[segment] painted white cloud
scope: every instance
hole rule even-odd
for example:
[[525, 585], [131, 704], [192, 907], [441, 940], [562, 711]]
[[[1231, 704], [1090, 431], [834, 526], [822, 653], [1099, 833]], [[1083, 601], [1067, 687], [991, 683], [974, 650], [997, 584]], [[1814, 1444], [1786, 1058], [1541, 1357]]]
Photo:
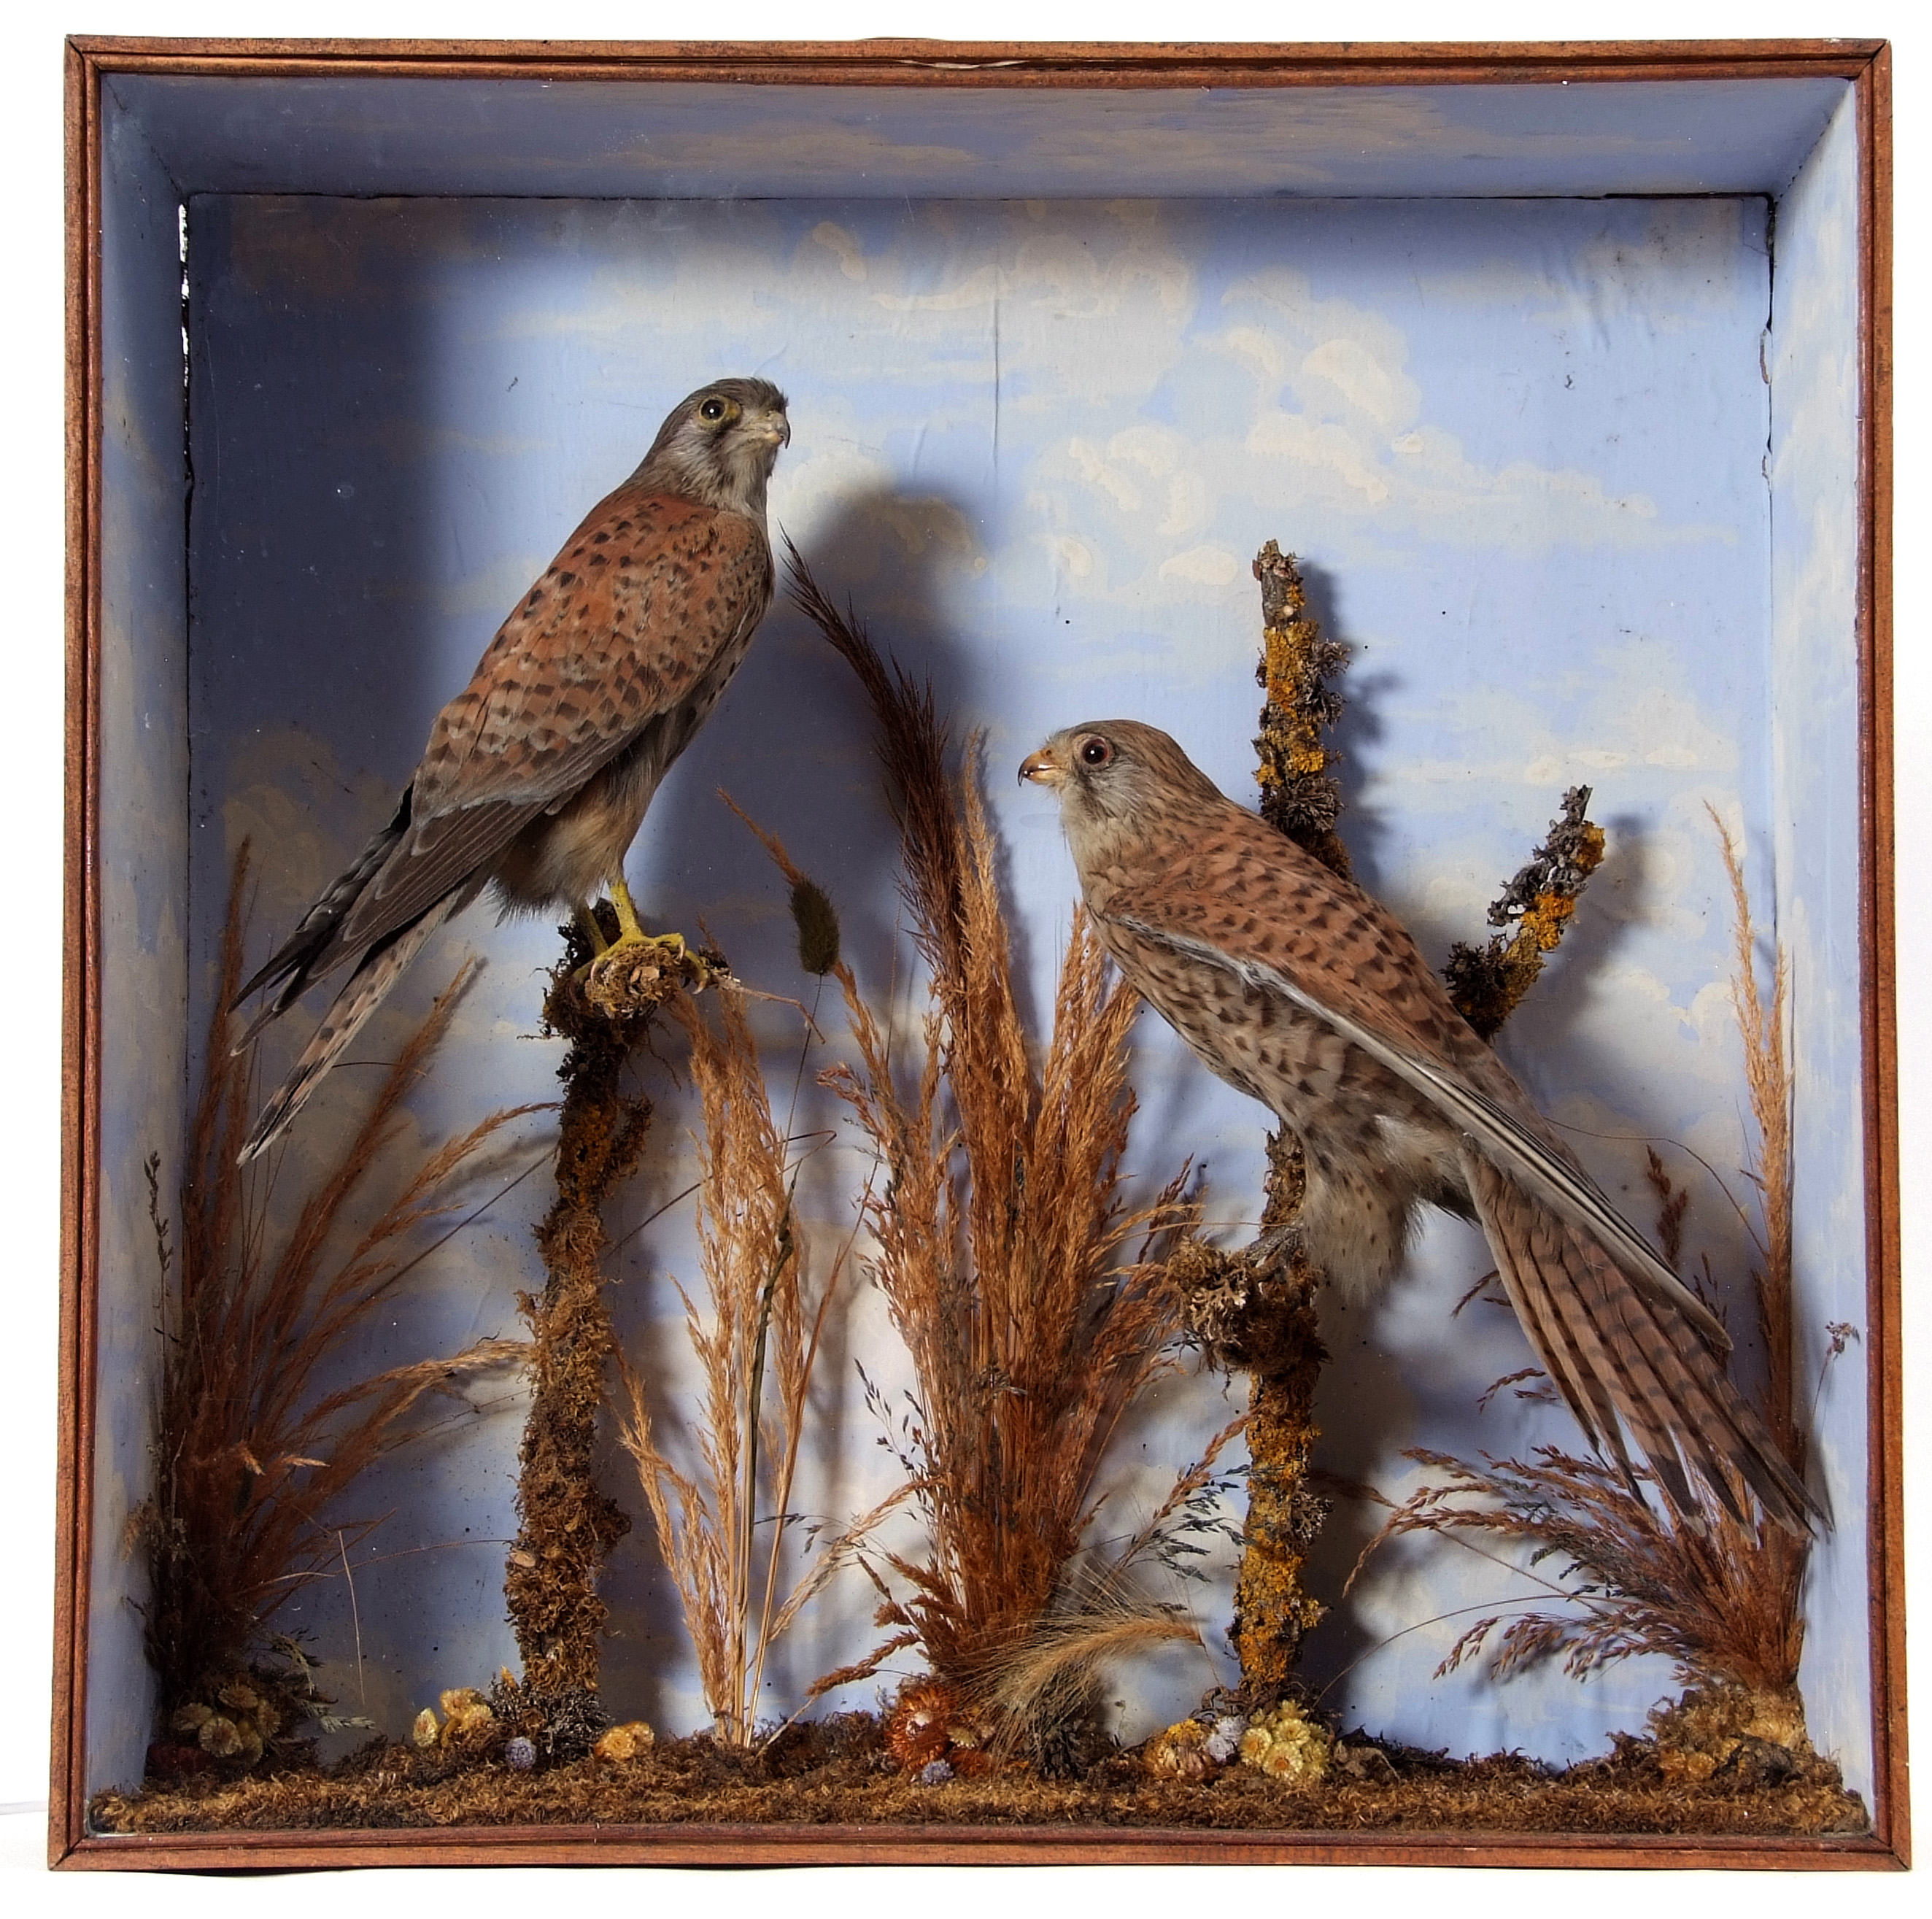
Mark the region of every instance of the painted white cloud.
[[[1214, 422], [1206, 433], [1142, 420], [1106, 437], [1078, 434], [1045, 451], [1034, 467], [1034, 497], [1049, 540], [1076, 539], [1108, 557], [1077, 578], [1082, 591], [1128, 599], [1182, 589], [1209, 599], [1250, 591], [1245, 566], [1205, 563], [1198, 534], [1222, 519], [1264, 509], [1275, 521], [1316, 524], [1330, 552], [1418, 541], [1535, 553], [1562, 546], [1656, 547], [1733, 537], [1714, 524], [1670, 524], [1643, 492], [1614, 491], [1590, 472], [1520, 458], [1489, 467], [1472, 458], [1456, 436], [1428, 419], [1426, 398], [1409, 371], [1407, 338], [1386, 316], [1343, 299], [1318, 297], [1306, 275], [1275, 266], [1235, 281], [1220, 302], [1227, 323], [1190, 337], [1196, 382], [1192, 413]], [[1207, 383], [1215, 403], [1202, 405], [1202, 367], [1220, 361], [1228, 377]]]
[[1696, 684], [1678, 647], [1648, 635], [1634, 635], [1600, 645], [1572, 667], [1542, 660], [1504, 684], [1487, 680], [1454, 688], [1436, 697], [1431, 710], [1442, 743], [1439, 754], [1412, 754], [1390, 767], [1384, 777], [1400, 788], [1466, 783], [1473, 779], [1558, 791], [1569, 785], [1600, 783], [1604, 775], [1647, 768], [1683, 779], [1734, 776], [1741, 761], [1738, 741], [1707, 716]]

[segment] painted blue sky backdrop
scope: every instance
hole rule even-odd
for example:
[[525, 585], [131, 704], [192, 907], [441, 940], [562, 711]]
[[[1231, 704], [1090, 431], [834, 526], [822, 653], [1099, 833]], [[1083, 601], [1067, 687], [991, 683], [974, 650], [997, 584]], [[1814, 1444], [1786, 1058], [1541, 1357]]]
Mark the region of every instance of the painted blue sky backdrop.
[[[1045, 1006], [1074, 890], [1051, 802], [1014, 785], [1012, 768], [1048, 730], [1120, 713], [1165, 724], [1229, 791], [1250, 800], [1257, 602], [1248, 562], [1268, 537], [1303, 556], [1316, 611], [1354, 650], [1341, 742], [1359, 875], [1409, 920], [1431, 956], [1485, 933], [1483, 908], [1540, 836], [1566, 785], [1590, 783], [1612, 848], [1561, 960], [1505, 1037], [1504, 1053], [1610, 1186], [1647, 1218], [1638, 1137], [1676, 1141], [1727, 1170], [1742, 1153], [1726, 896], [1707, 805], [1745, 835], [1768, 901], [1768, 271], [1762, 201], [376, 202], [202, 199], [194, 208], [194, 926], [207, 954], [226, 848], [251, 832], [262, 869], [258, 941], [285, 927], [393, 803], [440, 704], [461, 685], [496, 623], [594, 500], [631, 470], [671, 402], [716, 374], [760, 372], [790, 393], [795, 438], [772, 490], [772, 520], [984, 748], [1036, 1003]], [[803, 993], [776, 877], [714, 794], [725, 785], [835, 894], [862, 980], [916, 1013], [896, 923], [892, 849], [855, 688], [797, 616], [783, 611], [652, 809], [630, 868], [649, 912], [689, 932], [703, 919], [753, 985]], [[1563, 1416], [1481, 1392], [1528, 1356], [1502, 1314], [1449, 1310], [1488, 1263], [1473, 1232], [1437, 1221], [1389, 1302], [1331, 1318], [1328, 1464], [1398, 1491], [1407, 1444], [1502, 1451], [1574, 1435]], [[1640, 1716], [1668, 1674], [1637, 1667], [1598, 1685], [1429, 1679], [1454, 1626], [1419, 1631], [1358, 1665], [1330, 1701], [1350, 1718], [1426, 1745], [1579, 1755]], [[415, 1104], [428, 1135], [551, 1089], [555, 1049], [531, 1038], [553, 934], [473, 911], [417, 966], [416, 1005], [471, 947], [490, 957], [447, 1068]], [[385, 1644], [390, 1720], [507, 1655], [489, 1567], [445, 1554], [360, 1594], [364, 1635]], [[1153, 1175], [1204, 1159], [1216, 1219], [1254, 1218], [1264, 1116], [1192, 1065], [1151, 1019], [1142, 1026], [1136, 1165]], [[431, 1345], [508, 1326], [542, 1193], [533, 1179], [432, 1267], [394, 1335]], [[632, 1622], [613, 1654], [614, 1703], [684, 1728], [702, 1716], [666, 1586], [634, 1538], [617, 1579]], [[1488, 1571], [1444, 1554], [1396, 1562], [1337, 1618], [1327, 1671], [1382, 1636], [1496, 1590]], [[1120, 1516], [1144, 1512], [1228, 1413], [1218, 1380], [1176, 1381], [1121, 1448]], [[680, 1209], [629, 1242], [626, 1323], [667, 1379], [679, 1365], [667, 1272], [695, 1278], [694, 1240]], [[886, 1461], [850, 1392], [808, 1494], [833, 1518], [871, 1504]], [[484, 1528], [506, 1528], [515, 1420], [496, 1417], [445, 1470]], [[688, 1113], [662, 1084], [656, 1161], [620, 1230], [687, 1183]], [[1725, 1200], [1676, 1145], [1666, 1155], [1695, 1193], [1688, 1243], [1735, 1271], [1744, 1251]], [[824, 1608], [786, 1684], [863, 1650], [868, 1588]], [[839, 1365], [905, 1380], [876, 1294], [860, 1295]], [[1185, 1707], [1228, 1662], [1220, 1650], [1169, 1663], [1136, 1721]], [[860, 1164], [844, 1149], [816, 1164], [814, 1203], [830, 1226], [848, 1216]], [[398, 1480], [396, 1537], [448, 1527], [424, 1482]], [[349, 1111], [346, 1073], [304, 1117], [291, 1171]], [[797, 1017], [769, 1005], [759, 1022], [788, 1081]], [[1326, 1549], [1332, 1578], [1361, 1535], [1345, 1515]], [[1226, 1587], [1198, 1596], [1212, 1637]]]

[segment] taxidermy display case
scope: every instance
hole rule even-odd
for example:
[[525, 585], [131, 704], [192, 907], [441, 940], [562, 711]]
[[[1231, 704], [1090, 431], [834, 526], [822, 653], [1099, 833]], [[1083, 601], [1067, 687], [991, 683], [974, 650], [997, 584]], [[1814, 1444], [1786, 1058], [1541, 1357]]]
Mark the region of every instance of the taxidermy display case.
[[[81, 1867], [597, 1860], [1449, 1860], [1884, 1866], [1906, 1857], [1891, 969], [1888, 52], [1852, 42], [1473, 48], [70, 44], [70, 586], [62, 1584], [52, 1856]], [[1059, 733], [1118, 717], [1169, 734], [1324, 899], [1354, 884], [1407, 926], [1449, 1004], [1506, 1063], [1560, 1172], [1574, 1162], [1641, 1237], [1689, 1364], [1742, 1407], [1729, 1453], [1684, 1475], [1614, 1416], [1592, 1368], [1616, 1305], [1532, 1347], [1523, 1275], [1446, 1206], [1418, 1208], [1385, 1287], [1333, 1284], [1317, 1254], [1324, 1162], [1152, 1011], [1110, 961], [1138, 920], [1082, 890], [1050, 789], [1144, 737]], [[740, 667], [662, 779], [621, 896], [499, 919], [488, 899], [411, 931], [411, 962], [284, 1132], [242, 1143], [328, 1003], [248, 1030], [246, 983], [392, 818], [424, 744], [493, 635], [633, 537], [617, 508], [568, 542], [691, 395], [693, 422], [782, 403], [764, 455], [776, 593]], [[1489, 1152], [1496, 1095], [1456, 1107], [1456, 1151]]]

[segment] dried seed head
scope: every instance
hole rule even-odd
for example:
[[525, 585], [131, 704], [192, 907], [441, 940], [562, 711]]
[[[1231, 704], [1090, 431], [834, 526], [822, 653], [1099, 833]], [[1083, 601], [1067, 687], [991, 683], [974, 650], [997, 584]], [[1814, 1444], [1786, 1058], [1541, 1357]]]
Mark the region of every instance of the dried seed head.
[[840, 929], [836, 911], [829, 896], [817, 883], [806, 878], [794, 882], [790, 893], [790, 907], [797, 930], [800, 964], [803, 970], [819, 978], [830, 973], [840, 957]]

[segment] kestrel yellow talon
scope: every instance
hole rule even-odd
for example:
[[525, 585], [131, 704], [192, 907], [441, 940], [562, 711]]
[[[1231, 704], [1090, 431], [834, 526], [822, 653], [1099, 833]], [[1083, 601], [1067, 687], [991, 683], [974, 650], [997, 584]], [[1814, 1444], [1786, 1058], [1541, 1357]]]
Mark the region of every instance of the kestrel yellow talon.
[[592, 974], [608, 973], [611, 963], [638, 953], [640, 949], [652, 949], [660, 966], [669, 971], [688, 961], [701, 965], [690, 954], [684, 936], [674, 932], [652, 935], [638, 929], [622, 933], [592, 960], [587, 971]]
[[[633, 899], [621, 875], [612, 881], [608, 892], [620, 924], [619, 945], [630, 944], [648, 938], [643, 928]], [[682, 945], [681, 936], [673, 935], [668, 937], [679, 939]]]
[[713, 982], [716, 968], [690, 947], [682, 935], [673, 932], [652, 935], [641, 932], [620, 935], [576, 975], [586, 999], [612, 1017], [626, 1017], [644, 1011], [680, 991], [699, 992]]

